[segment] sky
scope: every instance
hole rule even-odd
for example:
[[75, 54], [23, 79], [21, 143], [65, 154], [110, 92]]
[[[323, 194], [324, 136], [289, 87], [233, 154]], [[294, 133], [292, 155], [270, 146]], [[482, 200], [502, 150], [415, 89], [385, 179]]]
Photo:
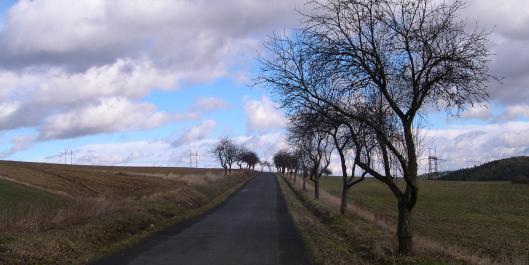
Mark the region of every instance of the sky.
[[[256, 151], [261, 158], [270, 160], [274, 152], [285, 147], [284, 135], [286, 120], [267, 88], [253, 84], [259, 68], [256, 59], [269, 33], [299, 28], [300, 14], [308, 8], [303, 0], [218, 0], [167, 0], [151, 1], [129, 0], [52, 0], [12, 1], [0, 0], [0, 159], [64, 163], [66, 150], [68, 162], [79, 164], [168, 166], [188, 166], [190, 149], [199, 156], [198, 166], [212, 167], [217, 165], [209, 153], [212, 145], [223, 137], [230, 137], [238, 143]], [[470, 0], [460, 15], [471, 25], [476, 23], [490, 30], [491, 73], [501, 78], [501, 82], [491, 82], [489, 86], [490, 99], [484, 104], [471, 106], [457, 117], [438, 111], [429, 111], [424, 118], [424, 145], [420, 170], [425, 171], [427, 152], [439, 156], [441, 171], [475, 165], [495, 159], [529, 154], [529, 2], [525, 0]], [[331, 167], [337, 172], [337, 163]]]

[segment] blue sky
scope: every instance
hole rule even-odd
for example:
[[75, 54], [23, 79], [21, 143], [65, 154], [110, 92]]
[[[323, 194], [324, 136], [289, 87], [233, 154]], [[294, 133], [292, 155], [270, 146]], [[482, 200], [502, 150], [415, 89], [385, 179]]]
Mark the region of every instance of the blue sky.
[[[201, 166], [216, 166], [207, 152], [220, 137], [231, 137], [239, 143], [256, 150], [263, 159], [269, 159], [276, 150], [285, 146], [283, 134], [285, 121], [266, 88], [250, 85], [258, 72], [256, 57], [268, 33], [296, 28], [299, 22], [299, 10], [306, 8], [304, 0], [286, 1], [276, 0], [266, 1], [225, 0], [221, 1], [160, 1], [92, 0], [80, 1], [58, 0], [37, 0], [33, 1], [0, 1], [0, 159], [52, 162], [63, 162], [65, 149], [71, 150], [75, 164], [186, 166], [189, 149], [198, 150]], [[461, 15], [494, 30], [490, 37], [490, 49], [495, 54], [491, 59], [491, 73], [502, 78], [502, 83], [490, 83], [490, 101], [482, 105], [469, 107], [457, 117], [450, 117], [441, 111], [429, 111], [425, 121], [425, 150], [431, 149], [447, 161], [441, 166], [448, 169], [472, 165], [468, 161], [485, 161], [516, 155], [529, 155], [529, 68], [529, 32], [528, 4], [525, 0], [487, 1], [471, 0]]]

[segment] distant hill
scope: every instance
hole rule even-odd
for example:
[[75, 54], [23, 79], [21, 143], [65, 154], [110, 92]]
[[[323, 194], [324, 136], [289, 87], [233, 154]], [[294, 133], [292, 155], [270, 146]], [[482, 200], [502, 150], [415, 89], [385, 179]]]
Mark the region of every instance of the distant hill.
[[513, 178], [520, 177], [529, 177], [529, 157], [525, 156], [521, 157], [513, 157], [505, 159], [497, 160], [469, 168], [462, 169], [450, 172], [439, 179], [443, 180], [457, 180], [480, 181], [512, 181]]

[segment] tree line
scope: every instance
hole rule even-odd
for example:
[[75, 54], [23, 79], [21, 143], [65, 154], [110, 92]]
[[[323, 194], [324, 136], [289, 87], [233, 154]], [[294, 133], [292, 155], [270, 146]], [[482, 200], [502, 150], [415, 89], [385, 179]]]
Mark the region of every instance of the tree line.
[[216, 158], [224, 170], [224, 175], [231, 174], [232, 166], [237, 165], [241, 170], [245, 165], [245, 169], [255, 170], [255, 165], [260, 162], [259, 158], [255, 152], [251, 151], [245, 147], [236, 144], [229, 138], [224, 138], [219, 141], [214, 147], [211, 151], [212, 155]]
[[[351, 187], [360, 183], [369, 176], [385, 184], [396, 198], [398, 212], [397, 233], [400, 254], [407, 255], [413, 252], [413, 210], [419, 197], [419, 188], [417, 180], [421, 137], [421, 125], [429, 111], [443, 109], [450, 113], [458, 113], [467, 106], [486, 100], [488, 80], [495, 78], [488, 73], [489, 51], [487, 47], [488, 32], [477, 26], [468, 25], [457, 15], [465, 4], [458, 0], [318, 0], [307, 3], [312, 10], [304, 15], [301, 28], [292, 33], [273, 34], [265, 44], [266, 50], [259, 58], [261, 68], [257, 81], [269, 88], [289, 118], [288, 139], [290, 151], [279, 151], [273, 159], [278, 171], [302, 176], [304, 189], [306, 178], [313, 182], [316, 200], [319, 196], [319, 180], [329, 165], [332, 152], [339, 155], [343, 187], [340, 211], [344, 213], [347, 207], [347, 194]], [[403, 179], [403, 185], [397, 185], [397, 178]]]

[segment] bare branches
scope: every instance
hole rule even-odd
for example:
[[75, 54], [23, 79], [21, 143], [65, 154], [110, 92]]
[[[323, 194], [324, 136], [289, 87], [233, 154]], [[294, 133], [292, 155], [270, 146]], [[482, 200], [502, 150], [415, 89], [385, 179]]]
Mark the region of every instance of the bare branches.
[[[414, 122], [426, 106], [444, 107], [448, 110], [460, 110], [466, 105], [487, 99], [486, 84], [491, 77], [488, 73], [489, 52], [487, 48], [488, 32], [478, 28], [468, 31], [465, 21], [458, 18], [458, 12], [464, 5], [460, 0], [433, 1], [426, 0], [316, 0], [310, 2], [314, 12], [306, 14], [302, 29], [293, 36], [273, 35], [267, 44], [267, 54], [260, 57], [261, 71], [258, 80], [269, 87], [277, 97], [291, 119], [290, 133], [292, 142], [308, 150], [326, 149], [329, 144], [335, 146], [341, 158], [344, 178], [344, 188], [357, 183], [369, 175], [385, 183], [399, 201], [399, 240], [401, 253], [406, 254], [411, 252], [411, 211], [416, 203], [418, 195], [417, 174], [418, 167], [417, 154], [419, 150]], [[355, 180], [354, 174], [348, 179], [344, 158], [347, 151], [354, 153], [353, 173], [357, 167], [363, 170], [362, 176]], [[322, 153], [318, 160], [311, 159], [311, 152], [307, 152], [312, 167], [319, 168], [326, 163], [327, 157]], [[396, 177], [402, 177], [406, 184], [404, 188], [397, 186]]]
[[235, 145], [231, 139], [227, 138], [223, 138], [217, 143], [211, 151], [212, 155], [216, 158], [224, 169], [226, 174], [231, 173], [232, 166], [235, 162], [242, 170], [242, 164], [246, 163], [248, 169], [254, 169], [259, 160], [258, 156], [253, 152], [242, 146]]
[[225, 171], [225, 175], [231, 173], [231, 169], [234, 162], [236, 162], [239, 153], [238, 148], [232, 141], [231, 139], [227, 138], [223, 138], [215, 145], [211, 152], [218, 160]]

